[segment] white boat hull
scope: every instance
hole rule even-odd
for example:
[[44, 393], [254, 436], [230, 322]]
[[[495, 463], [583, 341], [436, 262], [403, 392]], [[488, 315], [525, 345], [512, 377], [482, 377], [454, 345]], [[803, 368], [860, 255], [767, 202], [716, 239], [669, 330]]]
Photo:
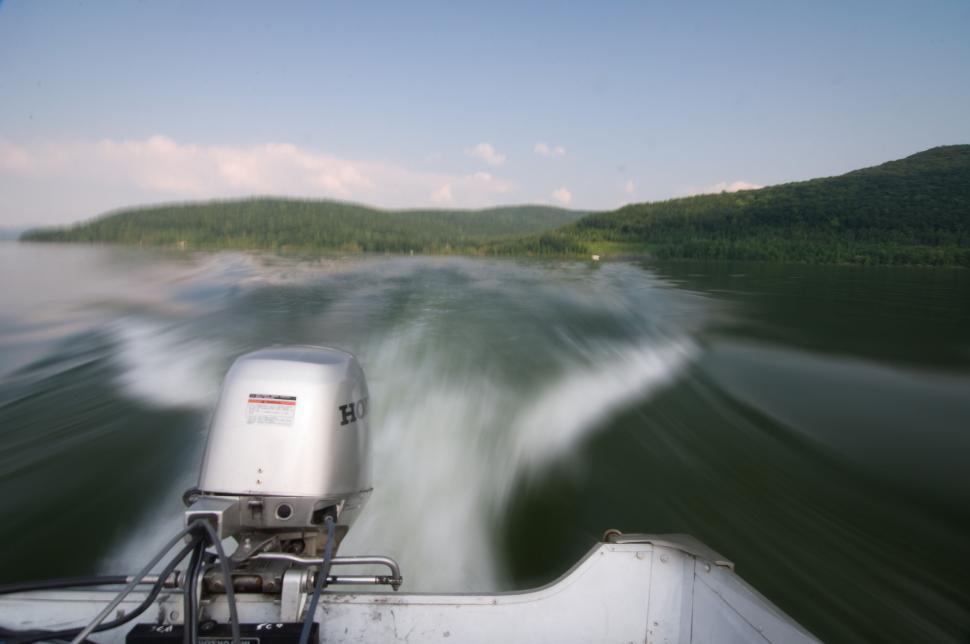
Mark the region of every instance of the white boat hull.
[[[579, 563], [557, 581], [532, 591], [488, 594], [427, 594], [327, 591], [316, 610], [321, 642], [508, 642], [550, 643], [629, 642], [699, 643], [704, 642], [816, 642], [815, 638], [736, 575], [731, 564], [690, 537], [679, 535], [621, 535], [615, 542], [598, 544]], [[84, 626], [115, 594], [110, 591], [45, 591], [0, 597], [0, 624], [11, 629], [64, 628]], [[237, 601], [240, 620], [245, 623], [297, 622], [303, 606], [266, 595], [238, 595]], [[162, 593], [155, 606], [134, 621], [158, 624], [181, 624], [182, 594]], [[204, 600], [205, 616], [224, 623], [229, 617], [224, 596]], [[123, 642], [131, 624], [92, 636], [96, 642]], [[119, 608], [130, 611], [145, 595], [134, 594]]]

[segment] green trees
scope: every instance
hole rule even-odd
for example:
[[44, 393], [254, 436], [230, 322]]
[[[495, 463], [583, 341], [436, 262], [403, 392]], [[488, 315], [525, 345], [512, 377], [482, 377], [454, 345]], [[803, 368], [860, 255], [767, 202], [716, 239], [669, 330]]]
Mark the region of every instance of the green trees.
[[588, 214], [540, 206], [520, 206], [474, 211], [415, 210], [385, 211], [342, 202], [260, 199], [170, 205], [124, 210], [70, 228], [29, 231], [24, 240], [104, 242], [191, 247], [263, 249], [328, 249], [355, 252], [359, 251], [525, 255], [651, 254], [663, 258], [695, 258], [836, 263], [970, 265], [970, 144], [935, 148], [903, 159], [837, 176], [744, 191], [629, 205], [614, 211]]
[[541, 206], [517, 206], [474, 211], [417, 210], [385, 211], [343, 202], [276, 199], [263, 198], [242, 200], [156, 206], [120, 211], [68, 228], [38, 230], [27, 233], [22, 239], [34, 241], [76, 241], [214, 248], [272, 249], [328, 249], [346, 251], [457, 253], [483, 252], [486, 245], [553, 229], [579, 218], [585, 213]]
[[[832, 263], [970, 265], [970, 145], [939, 147], [896, 161], [834, 177], [775, 186], [758, 190], [690, 197], [659, 202], [629, 205], [614, 211], [591, 214], [558, 231], [567, 247], [580, 246], [588, 250], [616, 245], [665, 258], [695, 258]], [[530, 245], [519, 240], [516, 245]]]

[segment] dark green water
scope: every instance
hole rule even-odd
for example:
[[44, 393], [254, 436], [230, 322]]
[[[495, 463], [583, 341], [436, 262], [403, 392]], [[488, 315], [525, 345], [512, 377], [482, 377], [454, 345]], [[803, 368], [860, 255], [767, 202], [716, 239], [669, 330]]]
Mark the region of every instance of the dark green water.
[[710, 264], [602, 264], [423, 258], [299, 258], [238, 254], [168, 254], [137, 250], [0, 243], [0, 543], [0, 576], [4, 581], [96, 571], [130, 571], [180, 524], [180, 492], [194, 483], [206, 425], [222, 375], [237, 354], [273, 343], [329, 343], [356, 352], [368, 373], [373, 404], [376, 492], [344, 547], [349, 551], [386, 553], [399, 558], [413, 590], [494, 590], [541, 584], [564, 572], [606, 530], [692, 533], [734, 561], [744, 578], [820, 637], [830, 641], [962, 641], [970, 634], [970, 281], [967, 271]]

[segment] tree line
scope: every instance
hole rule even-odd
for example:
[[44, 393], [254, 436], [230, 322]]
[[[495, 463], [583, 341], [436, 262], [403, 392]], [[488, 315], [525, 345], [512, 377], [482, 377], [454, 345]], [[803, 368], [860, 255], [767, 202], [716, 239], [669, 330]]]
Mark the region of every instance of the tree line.
[[324, 249], [359, 252], [566, 256], [647, 254], [661, 258], [717, 259], [823, 263], [970, 265], [970, 144], [939, 147], [895, 161], [841, 175], [747, 191], [696, 196], [657, 202], [633, 204], [608, 212], [585, 213], [544, 206], [517, 206], [479, 210], [382, 210], [341, 202], [265, 198], [156, 206], [118, 211], [72, 227], [31, 231], [22, 238], [34, 241], [78, 241], [213, 248], [273, 249]]

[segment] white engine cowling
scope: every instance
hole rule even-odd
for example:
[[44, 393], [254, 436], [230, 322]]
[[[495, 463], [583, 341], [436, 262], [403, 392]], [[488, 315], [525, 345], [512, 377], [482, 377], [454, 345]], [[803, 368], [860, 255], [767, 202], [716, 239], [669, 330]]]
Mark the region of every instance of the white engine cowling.
[[368, 391], [363, 371], [353, 355], [333, 348], [306, 346], [288, 346], [264, 349], [239, 357], [228, 371], [210, 428], [201, 469], [197, 495], [186, 516], [187, 522], [204, 515], [216, 521], [223, 536], [234, 536], [241, 532], [320, 530], [324, 512], [331, 512], [346, 529], [370, 492], [368, 404]]

